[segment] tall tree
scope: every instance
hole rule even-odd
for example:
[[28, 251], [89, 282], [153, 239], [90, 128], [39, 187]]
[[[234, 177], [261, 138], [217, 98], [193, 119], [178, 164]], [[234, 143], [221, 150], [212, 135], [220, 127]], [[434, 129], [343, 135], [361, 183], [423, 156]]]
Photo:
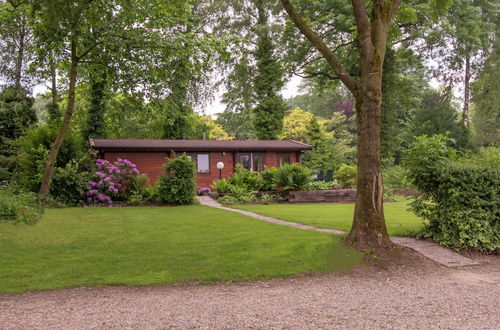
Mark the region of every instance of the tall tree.
[[[51, 149], [39, 191], [39, 196], [48, 193], [57, 155], [68, 130], [74, 109], [78, 76], [78, 69], [92, 53], [107, 53], [111, 55], [115, 54], [116, 63], [123, 66], [121, 72], [125, 72], [124, 78], [133, 71], [131, 64], [136, 63], [144, 64], [137, 69], [143, 71], [152, 67], [161, 67], [156, 60], [148, 66], [152, 55], [158, 55], [162, 59], [167, 58], [165, 51], [168, 47], [166, 40], [176, 23], [184, 18], [189, 8], [189, 4], [182, 1], [172, 1], [160, 4], [139, 0], [115, 0], [111, 1], [99, 0], [79, 0], [70, 2], [63, 0], [33, 0], [33, 6], [36, 18], [35, 34], [41, 47], [46, 51], [39, 52], [43, 55], [49, 56], [56, 51], [67, 55], [65, 59], [68, 67], [68, 94], [66, 108], [58, 134]], [[156, 69], [154, 78], [161, 74], [160, 70]], [[129, 80], [137, 85], [137, 78]], [[150, 79], [150, 75], [144, 75], [145, 80]]]
[[105, 70], [90, 73], [90, 106], [88, 110], [86, 124], [83, 134], [85, 139], [92, 138], [105, 138], [105, 126], [106, 94], [108, 90], [107, 85], [107, 74]]
[[346, 70], [335, 53], [301, 16], [289, 0], [281, 0], [285, 10], [292, 21], [301, 32], [321, 54], [328, 63], [335, 74], [351, 92], [355, 99], [356, 105], [358, 145], [357, 162], [358, 167], [357, 184], [357, 195], [352, 228], [345, 241], [356, 248], [376, 250], [392, 246], [386, 227], [383, 208], [383, 191], [380, 150], [380, 139], [383, 65], [387, 46], [388, 35], [392, 20], [402, 0], [374, 0], [367, 2], [363, 0], [352, 0], [352, 13], [356, 26], [356, 33], [354, 41], [358, 49], [359, 77], [355, 77]]
[[255, 76], [254, 85], [257, 104], [253, 110], [252, 118], [255, 133], [258, 139], [273, 140], [277, 138], [283, 127], [283, 118], [285, 114], [286, 106], [280, 94], [280, 91], [284, 84], [283, 79], [283, 72], [281, 67], [274, 57], [274, 48], [268, 28], [268, 15], [263, 0], [254, 0], [258, 12], [257, 27], [257, 34], [258, 38], [255, 56], [257, 63], [257, 75]]
[[17, 0], [10, 0], [6, 2], [0, 1], [0, 73], [6, 81], [17, 89], [20, 89], [24, 82], [24, 87], [30, 87], [25, 85], [30, 79], [25, 73], [28, 66], [33, 59], [33, 31], [30, 22], [29, 12], [30, 7], [27, 1]]
[[499, 36], [500, 30], [500, 25], [497, 25], [497, 31], [495, 41], [494, 50], [485, 62], [484, 69], [480, 74], [478, 78], [472, 85], [472, 99], [474, 106], [471, 121], [474, 133], [474, 138], [476, 143], [481, 146], [489, 145], [500, 146], [500, 62], [500, 40]]
[[443, 15], [438, 23], [434, 25], [428, 36], [424, 39], [431, 51], [429, 55], [438, 65], [436, 72], [437, 76], [451, 86], [461, 84], [462, 104], [462, 120], [466, 127], [469, 121], [470, 83], [476, 79], [483, 66], [486, 57], [490, 54], [498, 12], [498, 6], [493, 0], [454, 0], [447, 15]]
[[217, 122], [221, 124], [228, 133], [238, 139], [250, 139], [255, 138], [252, 125], [251, 116], [252, 109], [254, 105], [254, 96], [253, 85], [250, 78], [255, 76], [254, 69], [250, 64], [248, 54], [243, 54], [229, 75], [226, 82], [226, 87], [227, 91], [222, 95], [222, 103], [226, 104], [226, 110], [217, 117]]
[[455, 147], [461, 148], [468, 147], [469, 143], [469, 138], [468, 131], [461, 120], [458, 119], [459, 112], [451, 105], [451, 93], [448, 91], [441, 92], [431, 89], [427, 89], [423, 94], [422, 102], [419, 108], [416, 112], [410, 130], [412, 136], [419, 136], [424, 135], [431, 136], [436, 134], [449, 135], [455, 142]]

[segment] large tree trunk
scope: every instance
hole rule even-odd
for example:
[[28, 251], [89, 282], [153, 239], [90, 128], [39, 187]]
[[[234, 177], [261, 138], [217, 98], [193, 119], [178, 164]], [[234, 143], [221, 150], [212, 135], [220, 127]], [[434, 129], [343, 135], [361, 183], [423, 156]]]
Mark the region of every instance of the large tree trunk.
[[41, 186], [37, 195], [42, 196], [48, 193], [57, 157], [65, 136], [68, 130], [74, 108], [75, 100], [75, 95], [77, 75], [78, 58], [76, 54], [76, 41], [72, 39], [71, 46], [71, 60], [69, 76], [68, 101], [64, 117], [55, 141], [52, 146], [42, 179]]
[[383, 181], [381, 167], [380, 131], [381, 123], [381, 90], [377, 88], [370, 90], [365, 90], [356, 97], [357, 129], [358, 144], [357, 149], [357, 195], [352, 227], [344, 242], [351, 245], [358, 249], [375, 251], [392, 245], [386, 229], [383, 206]]
[[352, 93], [356, 100], [358, 140], [358, 172], [357, 195], [352, 229], [344, 242], [360, 250], [370, 250], [376, 252], [392, 246], [386, 229], [383, 208], [383, 182], [381, 168], [380, 135], [381, 123], [382, 79], [383, 65], [387, 43], [387, 37], [391, 19], [403, 0], [373, 0], [369, 15], [365, 0], [351, 0], [357, 31], [358, 50], [360, 57], [360, 78], [354, 78], [346, 71], [328, 46], [316, 32], [310, 28], [297, 12], [289, 0], [281, 0], [283, 6], [290, 18], [308, 40], [312, 43], [328, 62], [338, 77]]
[[465, 65], [464, 86], [464, 93], [463, 114], [463, 120], [464, 126], [467, 126], [469, 121], [469, 106], [470, 92], [469, 88], [470, 80], [470, 57], [471, 56], [467, 55], [465, 61]]

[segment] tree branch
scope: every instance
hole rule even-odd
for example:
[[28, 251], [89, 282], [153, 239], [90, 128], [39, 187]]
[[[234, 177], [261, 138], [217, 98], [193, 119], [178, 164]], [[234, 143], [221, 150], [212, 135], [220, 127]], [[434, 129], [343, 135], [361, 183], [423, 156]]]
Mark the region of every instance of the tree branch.
[[306, 38], [311, 41], [311, 42], [325, 58], [341, 81], [342, 81], [351, 92], [355, 92], [357, 83], [355, 79], [346, 72], [334, 54], [317, 34], [317, 33], [310, 28], [297, 13], [295, 9], [289, 0], [280, 0], [285, 10], [292, 21]]
[[391, 11], [390, 13], [390, 17], [392, 18], [394, 14], [397, 10], [400, 5], [401, 5], [402, 1], [403, 0], [393, 0], [392, 3]]
[[361, 65], [360, 69], [364, 75], [369, 73], [369, 64], [371, 61], [373, 54], [374, 46], [372, 42], [371, 35], [371, 25], [368, 16], [364, 0], [352, 0], [353, 13], [355, 18], [358, 35], [359, 45], [359, 53], [362, 60], [361, 63], [366, 65]]

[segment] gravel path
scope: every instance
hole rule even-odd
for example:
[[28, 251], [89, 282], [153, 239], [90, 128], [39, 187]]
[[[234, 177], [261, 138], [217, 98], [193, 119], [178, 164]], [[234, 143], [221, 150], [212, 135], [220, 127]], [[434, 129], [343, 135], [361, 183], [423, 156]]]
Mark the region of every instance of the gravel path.
[[456, 269], [443, 267], [414, 252], [406, 251], [401, 258], [381, 266], [365, 266], [346, 273], [337, 273], [246, 283], [199, 285], [194, 283], [176, 286], [80, 288], [12, 295], [0, 295], [0, 329], [147, 329], [170, 328], [180, 329], [193, 328], [210, 329], [261, 328], [296, 329], [335, 328], [378, 329], [382, 328], [497, 329], [500, 323], [500, 257], [481, 257], [481, 265]]

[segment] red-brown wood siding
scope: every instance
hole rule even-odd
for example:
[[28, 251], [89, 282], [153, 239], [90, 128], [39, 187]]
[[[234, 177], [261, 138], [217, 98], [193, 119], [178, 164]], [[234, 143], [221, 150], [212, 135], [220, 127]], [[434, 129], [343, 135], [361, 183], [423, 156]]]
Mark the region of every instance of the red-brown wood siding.
[[[113, 162], [120, 158], [129, 160], [136, 165], [140, 173], [147, 174], [150, 179], [150, 184], [155, 184], [158, 180], [160, 175], [164, 174], [164, 168], [165, 160], [168, 155], [168, 152], [134, 152], [130, 151], [110, 152], [105, 151], [104, 154], [104, 159]], [[224, 168], [222, 171], [222, 178], [230, 177], [234, 174], [235, 168], [234, 159], [236, 153], [227, 151], [225, 152], [188, 152], [193, 156], [198, 153], [203, 154], [209, 154], [210, 173], [197, 173], [196, 182], [198, 188], [211, 186], [214, 180], [219, 179], [219, 171], [216, 164], [220, 161], [224, 162]], [[286, 151], [281, 152], [267, 151], [265, 154], [265, 165], [268, 167], [279, 167], [279, 158], [278, 154], [283, 153], [290, 153], [290, 162], [295, 163], [299, 161], [299, 152], [293, 151], [288, 152]], [[182, 154], [183, 152], [177, 150], [177, 154]]]
[[295, 151], [291, 151], [289, 152], [285, 151], [281, 152], [272, 152], [268, 151], [267, 153], [266, 151], [266, 156], [265, 163], [267, 167], [279, 167], [279, 154], [290, 154], [290, 161], [291, 163], [295, 163], [299, 162], [299, 153]]
[[[232, 152], [210, 152], [209, 157], [210, 173], [197, 173], [197, 187], [210, 187], [213, 181], [219, 178], [220, 175], [219, 170], [217, 167], [217, 163], [221, 160], [224, 164], [224, 168], [222, 170], [222, 178], [224, 178], [232, 176], [234, 172], [234, 158]], [[201, 154], [207, 154], [204, 152], [197, 152]]]
[[164, 174], [164, 168], [165, 160], [167, 156], [167, 152], [105, 152], [105, 159], [111, 162], [115, 161], [119, 158], [123, 159], [127, 159], [136, 165], [139, 172], [142, 173], [147, 174], [150, 180], [150, 184], [154, 184], [158, 179], [161, 174]]

